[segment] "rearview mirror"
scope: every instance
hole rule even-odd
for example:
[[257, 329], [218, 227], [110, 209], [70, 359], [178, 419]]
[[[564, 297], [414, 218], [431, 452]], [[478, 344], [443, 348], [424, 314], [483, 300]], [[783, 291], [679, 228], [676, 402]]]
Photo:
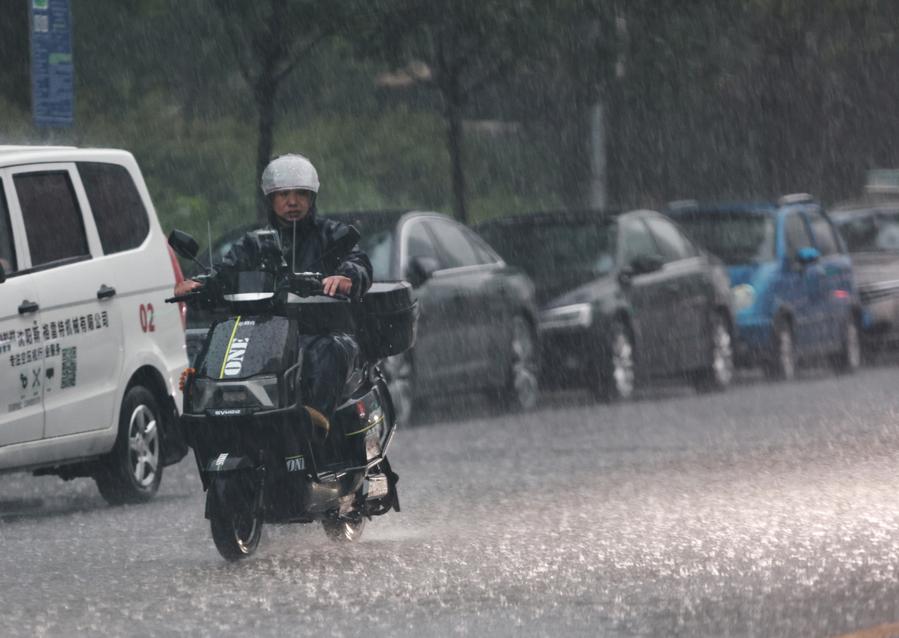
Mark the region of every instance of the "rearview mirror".
[[413, 287], [417, 287], [425, 283], [432, 276], [435, 271], [439, 269], [439, 264], [436, 259], [428, 257], [416, 256], [411, 259], [405, 273], [405, 277]]
[[199, 246], [195, 239], [189, 234], [174, 228], [171, 232], [168, 238], [168, 243], [178, 255], [186, 259], [194, 260], [199, 251]]

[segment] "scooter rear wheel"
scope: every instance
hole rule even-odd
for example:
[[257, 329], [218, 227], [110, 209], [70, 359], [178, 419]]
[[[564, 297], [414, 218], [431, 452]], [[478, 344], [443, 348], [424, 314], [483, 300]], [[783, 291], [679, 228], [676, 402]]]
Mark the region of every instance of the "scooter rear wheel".
[[245, 514], [241, 515], [236, 514], [228, 516], [217, 515], [210, 518], [210, 524], [213, 540], [217, 549], [223, 558], [230, 561], [240, 560], [253, 554], [257, 548], [261, 537], [263, 522], [259, 515]]
[[366, 519], [360, 516], [359, 518], [353, 521], [347, 520], [335, 520], [327, 519], [321, 521], [326, 534], [330, 540], [337, 542], [354, 542], [360, 540], [365, 525]]

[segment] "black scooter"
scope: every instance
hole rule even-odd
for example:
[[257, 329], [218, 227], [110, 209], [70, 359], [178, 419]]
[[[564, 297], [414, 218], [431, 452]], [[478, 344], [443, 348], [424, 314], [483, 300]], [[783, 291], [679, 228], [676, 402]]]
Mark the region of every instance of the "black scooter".
[[[260, 230], [251, 235], [260, 266], [252, 272], [220, 273], [208, 269], [204, 287], [166, 300], [221, 313], [221, 319], [213, 322], [195, 362], [183, 377], [184, 407], [181, 421], [185, 438], [194, 451], [206, 498], [206, 513], [216, 548], [225, 559], [237, 560], [251, 555], [257, 549], [264, 523], [307, 523], [320, 520], [331, 540], [354, 541], [360, 537], [367, 519], [399, 508], [395, 475], [386, 454], [397, 427], [393, 406], [378, 361], [413, 346], [418, 311], [408, 283], [375, 283], [360, 301], [323, 296], [320, 273], [295, 273], [284, 263], [276, 231]], [[310, 417], [301, 402], [303, 335], [335, 333], [355, 333], [365, 360], [352, 374], [328, 430]], [[198, 244], [188, 234], [175, 230], [168, 241], [179, 255], [197, 261]], [[335, 248], [347, 253], [359, 239], [358, 230], [349, 226]]]

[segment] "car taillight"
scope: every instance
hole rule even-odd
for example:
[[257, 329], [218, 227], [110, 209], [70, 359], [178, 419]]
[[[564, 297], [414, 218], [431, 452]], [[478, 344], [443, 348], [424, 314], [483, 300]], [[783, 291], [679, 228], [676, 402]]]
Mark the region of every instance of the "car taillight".
[[851, 296], [848, 291], [841, 289], [837, 289], [832, 292], [832, 297], [838, 300], [843, 300], [847, 299]]
[[[176, 285], [185, 279], [179, 262], [171, 246], [167, 246], [174, 274]], [[180, 302], [178, 303], [179, 309], [179, 313], [182, 323], [182, 327], [186, 332], [186, 314], [187, 308], [185, 303]]]

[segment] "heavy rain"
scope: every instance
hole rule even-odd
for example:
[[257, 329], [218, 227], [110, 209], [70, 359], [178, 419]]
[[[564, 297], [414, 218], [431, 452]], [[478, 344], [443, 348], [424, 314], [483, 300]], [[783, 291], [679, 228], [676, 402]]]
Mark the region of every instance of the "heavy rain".
[[306, 0], [6, 0], [0, 4], [0, 574], [0, 636], [173, 635], [899, 637], [899, 394], [899, 120], [892, 114], [899, 95], [899, 6], [887, 0], [499, 0], [314, 2]]

